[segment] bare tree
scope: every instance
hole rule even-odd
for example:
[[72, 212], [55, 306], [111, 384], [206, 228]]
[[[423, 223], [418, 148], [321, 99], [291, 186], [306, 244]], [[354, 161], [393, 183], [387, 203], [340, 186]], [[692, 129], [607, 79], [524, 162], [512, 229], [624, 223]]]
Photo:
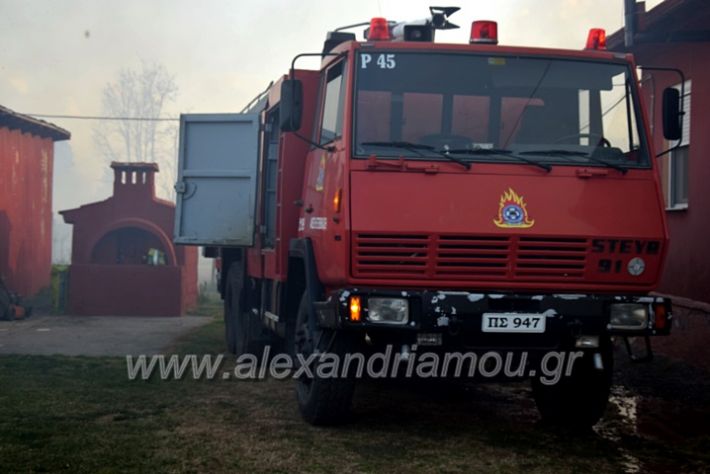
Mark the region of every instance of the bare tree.
[[157, 177], [158, 192], [163, 197], [174, 200], [175, 165], [177, 144], [177, 124], [173, 121], [152, 119], [162, 117], [167, 107], [175, 101], [178, 89], [174, 79], [160, 63], [142, 61], [140, 69], [121, 69], [115, 82], [108, 83], [103, 90], [102, 101], [103, 114], [119, 119], [100, 122], [93, 130], [94, 141], [100, 153], [109, 161], [136, 162], [157, 162], [162, 170]]

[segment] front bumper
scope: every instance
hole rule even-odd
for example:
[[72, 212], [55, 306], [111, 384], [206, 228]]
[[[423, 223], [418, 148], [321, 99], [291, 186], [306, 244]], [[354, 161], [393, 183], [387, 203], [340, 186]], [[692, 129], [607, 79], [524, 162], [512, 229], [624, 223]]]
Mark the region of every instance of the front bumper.
[[[670, 300], [658, 297], [627, 295], [544, 294], [478, 293], [462, 291], [395, 290], [353, 288], [338, 290], [330, 294], [326, 301], [313, 303], [319, 324], [324, 327], [354, 331], [374, 331], [392, 336], [396, 334], [414, 337], [419, 333], [440, 333], [447, 341], [457, 341], [460, 345], [482, 347], [540, 347], [551, 348], [574, 343], [575, 339], [583, 335], [612, 335], [639, 336], [664, 335], [670, 332], [671, 309]], [[483, 313], [505, 313], [538, 314], [546, 316], [546, 326], [544, 333], [494, 333], [482, 331]], [[409, 317], [407, 323], [402, 325], [377, 323], [367, 320], [367, 300], [372, 297], [405, 298], [409, 303]], [[648, 323], [642, 328], [621, 330], [610, 325], [611, 305], [619, 303], [647, 305], [649, 312]], [[363, 315], [359, 321], [351, 321], [349, 311], [349, 302], [353, 296], [359, 296], [362, 302]], [[664, 314], [664, 321], [656, 320], [657, 309], [662, 306]]]

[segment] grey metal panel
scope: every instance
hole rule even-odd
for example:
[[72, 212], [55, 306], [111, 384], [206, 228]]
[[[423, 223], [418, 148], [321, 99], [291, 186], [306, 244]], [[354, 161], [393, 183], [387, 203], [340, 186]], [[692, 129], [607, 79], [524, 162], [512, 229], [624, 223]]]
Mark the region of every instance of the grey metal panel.
[[176, 185], [177, 199], [174, 238], [175, 243], [193, 245], [230, 246], [252, 247], [254, 236], [257, 172], [259, 144], [259, 122], [257, 114], [182, 114], [180, 122], [180, 134], [178, 180]]

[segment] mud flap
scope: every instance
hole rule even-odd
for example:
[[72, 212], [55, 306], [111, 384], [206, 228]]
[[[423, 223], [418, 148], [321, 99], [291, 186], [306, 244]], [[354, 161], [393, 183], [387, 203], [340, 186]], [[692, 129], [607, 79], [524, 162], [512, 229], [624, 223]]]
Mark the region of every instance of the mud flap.
[[643, 337], [645, 344], [645, 354], [640, 356], [634, 353], [633, 349], [629, 340], [629, 336], [624, 336], [623, 338], [626, 349], [628, 354], [631, 361], [638, 363], [649, 362], [653, 360], [653, 353], [649, 335]]

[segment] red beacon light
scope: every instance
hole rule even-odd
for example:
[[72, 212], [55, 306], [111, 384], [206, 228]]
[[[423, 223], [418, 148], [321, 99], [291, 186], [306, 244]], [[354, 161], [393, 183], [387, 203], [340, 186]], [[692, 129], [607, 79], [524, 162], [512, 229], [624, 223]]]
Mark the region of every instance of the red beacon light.
[[379, 17], [375, 17], [371, 19], [369, 30], [367, 37], [368, 40], [377, 40], [386, 41], [391, 39], [391, 37], [388, 22], [385, 18]]
[[497, 23], [494, 21], [481, 20], [472, 22], [470, 38], [469, 44], [491, 44], [495, 45], [498, 44]]
[[586, 50], [606, 50], [606, 33], [604, 29], [598, 28], [591, 28], [589, 32], [586, 44]]

